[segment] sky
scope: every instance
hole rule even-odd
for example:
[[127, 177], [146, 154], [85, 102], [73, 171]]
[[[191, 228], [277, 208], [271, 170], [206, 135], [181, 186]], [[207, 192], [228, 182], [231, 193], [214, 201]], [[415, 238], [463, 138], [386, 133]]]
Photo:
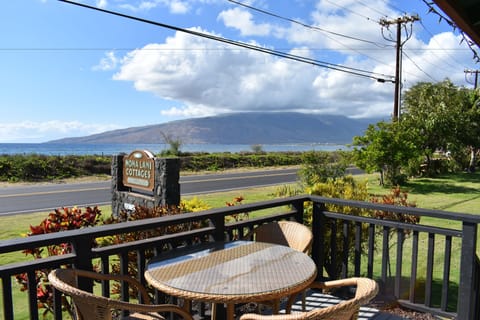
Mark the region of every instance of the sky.
[[464, 70], [478, 70], [478, 64], [458, 29], [454, 29], [435, 13], [429, 13], [429, 8], [423, 0], [269, 0], [76, 0], [80, 3], [157, 23], [148, 23], [56, 0], [16, 0], [2, 2], [0, 14], [0, 143], [39, 143], [67, 137], [83, 136], [117, 129], [142, 126], [195, 117], [213, 116], [224, 113], [259, 111], [271, 112], [290, 111], [312, 114], [339, 114], [354, 118], [377, 117], [391, 117], [393, 112], [396, 24], [386, 25], [379, 22], [393, 22], [398, 18], [418, 15], [419, 20], [402, 26], [402, 92], [420, 82], [436, 82], [448, 79], [458, 86], [473, 87], [472, 80]]

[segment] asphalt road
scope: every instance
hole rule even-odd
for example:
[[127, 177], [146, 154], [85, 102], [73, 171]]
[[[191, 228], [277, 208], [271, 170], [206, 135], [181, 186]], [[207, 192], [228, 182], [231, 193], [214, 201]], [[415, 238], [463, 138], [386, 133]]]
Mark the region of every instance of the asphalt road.
[[[0, 215], [9, 215], [25, 213], [49, 211], [63, 207], [103, 205], [111, 203], [110, 181], [58, 184], [39, 184], [19, 186], [0, 187]], [[180, 176], [180, 188], [182, 196], [217, 192], [254, 187], [285, 184], [297, 181], [297, 169], [277, 169], [273, 170], [255, 171], [234, 173]]]

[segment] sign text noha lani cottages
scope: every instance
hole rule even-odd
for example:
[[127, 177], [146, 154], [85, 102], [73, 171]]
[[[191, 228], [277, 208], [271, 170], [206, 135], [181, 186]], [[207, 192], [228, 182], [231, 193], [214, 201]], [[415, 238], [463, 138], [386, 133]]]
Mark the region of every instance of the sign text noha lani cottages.
[[154, 183], [155, 165], [154, 156], [148, 151], [138, 151], [134, 151], [124, 158], [123, 169], [123, 185], [135, 188], [139, 188], [147, 190], [152, 191], [154, 187]]

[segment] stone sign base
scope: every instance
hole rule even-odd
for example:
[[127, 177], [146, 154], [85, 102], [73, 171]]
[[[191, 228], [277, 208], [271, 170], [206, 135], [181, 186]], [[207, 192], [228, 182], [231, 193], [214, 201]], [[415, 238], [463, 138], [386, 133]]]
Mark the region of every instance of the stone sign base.
[[154, 158], [155, 167], [154, 184], [152, 191], [133, 188], [123, 185], [123, 170], [125, 153], [113, 157], [111, 169], [112, 177], [112, 214], [116, 216], [123, 211], [130, 211], [134, 210], [135, 206], [142, 206], [150, 208], [158, 206], [179, 206], [180, 202], [180, 186], [179, 182], [180, 174], [180, 158]]

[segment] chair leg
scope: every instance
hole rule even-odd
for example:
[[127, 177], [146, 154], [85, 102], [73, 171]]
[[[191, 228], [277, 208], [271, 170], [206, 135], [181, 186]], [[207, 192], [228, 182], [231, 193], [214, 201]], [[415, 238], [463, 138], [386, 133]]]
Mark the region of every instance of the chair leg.
[[274, 314], [279, 314], [280, 304], [280, 300], [275, 300], [273, 301], [272, 312]]
[[286, 307], [286, 314], [290, 314], [292, 309], [292, 306], [295, 301], [296, 297], [296, 295], [290, 295], [287, 302]]
[[305, 312], [306, 310], [306, 290], [303, 290], [302, 293], [302, 311]]
[[184, 299], [183, 309], [188, 312], [191, 313], [191, 300]]
[[[285, 310], [286, 314], [290, 314], [292, 309], [292, 307], [295, 301], [298, 296], [298, 292], [297, 294], [291, 295], [289, 297], [287, 301]], [[302, 305], [302, 311], [305, 312], [306, 308], [306, 298], [307, 294], [306, 293], [306, 289], [299, 293], [301, 293]]]

